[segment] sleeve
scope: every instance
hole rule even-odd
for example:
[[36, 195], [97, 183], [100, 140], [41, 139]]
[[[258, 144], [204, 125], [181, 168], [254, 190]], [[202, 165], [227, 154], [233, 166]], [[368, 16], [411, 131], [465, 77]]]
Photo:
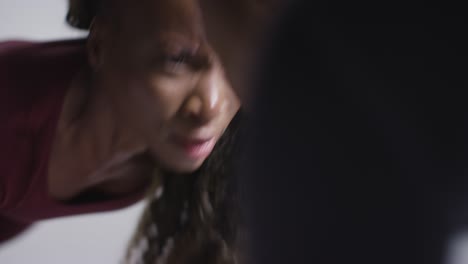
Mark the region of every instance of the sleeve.
[[23, 223], [18, 221], [12, 220], [1, 215], [0, 216], [0, 247], [5, 241], [9, 240], [22, 233], [29, 228], [31, 224], [27, 223]]
[[25, 45], [20, 42], [5, 42], [0, 44], [0, 141], [0, 215], [8, 202], [14, 201], [16, 197], [12, 197], [13, 190], [22, 184], [20, 175], [28, 175], [26, 173], [29, 168], [30, 161], [30, 146], [31, 142], [29, 133], [28, 116], [29, 109], [22, 98], [24, 98], [24, 93], [22, 94], [18, 86], [13, 84], [12, 80], [17, 74], [15, 69], [18, 68], [12, 66], [13, 62], [12, 57], [17, 49]]

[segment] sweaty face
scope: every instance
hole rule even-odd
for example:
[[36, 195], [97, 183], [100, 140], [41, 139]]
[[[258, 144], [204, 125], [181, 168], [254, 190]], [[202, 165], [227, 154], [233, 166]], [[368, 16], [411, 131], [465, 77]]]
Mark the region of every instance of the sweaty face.
[[222, 63], [205, 36], [201, 13], [193, 0], [141, 0], [139, 1], [120, 1], [131, 3], [119, 11], [122, 15], [115, 24], [97, 22], [95, 36], [96, 58], [100, 85], [105, 89], [109, 89], [114, 104], [122, 118], [122, 124], [126, 125], [141, 137], [149, 147], [149, 151], [158, 163], [166, 169], [177, 172], [190, 172], [196, 170], [205, 160], [239, 108], [240, 102], [226, 78]]

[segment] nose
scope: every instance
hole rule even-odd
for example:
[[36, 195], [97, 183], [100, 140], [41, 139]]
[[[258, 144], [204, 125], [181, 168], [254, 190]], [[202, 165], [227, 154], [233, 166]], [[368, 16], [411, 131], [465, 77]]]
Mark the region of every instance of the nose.
[[226, 85], [224, 79], [214, 70], [210, 70], [205, 73], [196, 81], [194, 89], [187, 99], [183, 107], [183, 113], [186, 118], [202, 123], [206, 123], [210, 121], [220, 114], [225, 103], [225, 99], [223, 91], [223, 87]]

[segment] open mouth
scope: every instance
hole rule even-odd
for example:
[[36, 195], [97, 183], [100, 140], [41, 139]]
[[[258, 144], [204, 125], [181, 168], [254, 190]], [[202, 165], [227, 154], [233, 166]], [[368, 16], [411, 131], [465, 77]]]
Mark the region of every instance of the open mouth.
[[172, 136], [172, 140], [183, 152], [187, 156], [192, 159], [197, 159], [206, 158], [212, 151], [216, 143], [215, 137], [207, 138], [190, 138], [178, 136]]

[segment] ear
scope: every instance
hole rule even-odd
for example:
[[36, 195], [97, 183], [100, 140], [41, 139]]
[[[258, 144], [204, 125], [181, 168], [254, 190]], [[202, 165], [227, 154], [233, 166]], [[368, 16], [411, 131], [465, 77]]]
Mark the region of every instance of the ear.
[[102, 33], [100, 29], [101, 28], [96, 21], [96, 19], [93, 19], [90, 26], [89, 33], [87, 41], [87, 48], [88, 60], [91, 67], [94, 72], [98, 72], [101, 67], [103, 62], [102, 45], [103, 39]]

